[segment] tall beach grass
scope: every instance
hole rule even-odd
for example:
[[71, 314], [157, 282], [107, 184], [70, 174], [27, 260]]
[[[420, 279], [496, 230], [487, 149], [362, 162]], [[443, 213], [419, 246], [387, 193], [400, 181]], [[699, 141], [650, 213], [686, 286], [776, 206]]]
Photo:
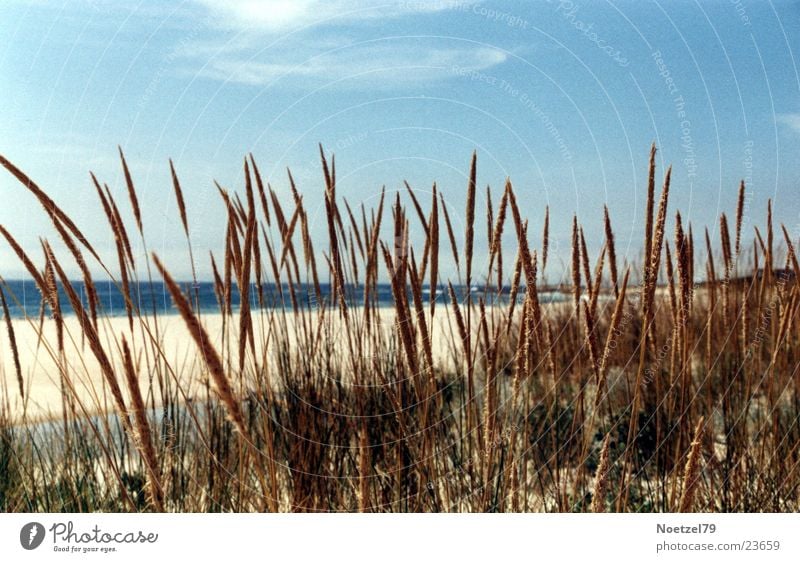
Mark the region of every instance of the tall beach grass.
[[[545, 228], [535, 241], [510, 180], [498, 194], [487, 189], [485, 216], [479, 220], [475, 153], [469, 164], [463, 236], [436, 185], [426, 198], [410, 186], [393, 197], [383, 191], [375, 208], [358, 207], [338, 197], [336, 161], [320, 148], [327, 238], [313, 240], [304, 198], [290, 174], [291, 199], [281, 199], [263, 179], [252, 154], [245, 159], [242, 194], [219, 187], [218, 211], [228, 222], [219, 252], [209, 256], [219, 311], [200, 311], [192, 224], [176, 168], [168, 162], [193, 278], [187, 285], [175, 279], [167, 262], [148, 250], [135, 182], [120, 149], [127, 201], [116, 201], [113, 190], [91, 175], [116, 251], [113, 263], [105, 263], [78, 226], [36, 182], [1, 155], [0, 163], [39, 204], [52, 222], [61, 252], [43, 236], [40, 248], [23, 248], [3, 224], [0, 233], [41, 294], [40, 314], [12, 320], [8, 306], [21, 298], [0, 277], [0, 300], [5, 318], [2, 352], [13, 370], [0, 376], [0, 509], [7, 511], [453, 511], [797, 511], [800, 480], [800, 372], [798, 261], [790, 231], [773, 223], [771, 202], [763, 226], [744, 231], [745, 183], [732, 193], [733, 234], [724, 213], [696, 247], [692, 228], [670, 204], [670, 169], [659, 183], [654, 146], [650, 150], [644, 237], [639, 263], [618, 263], [611, 208], [599, 209], [592, 223], [606, 237], [598, 255], [589, 255], [582, 222], [574, 216], [567, 303], [544, 303], [550, 232], [550, 209], [541, 209]], [[155, 302], [136, 298], [136, 285], [164, 282], [194, 352], [178, 357]], [[28, 414], [34, 391], [25, 384], [46, 364], [61, 397], [56, 417], [43, 421]], [[103, 309], [96, 287], [110, 277], [124, 296], [123, 323]], [[35, 354], [23, 352], [17, 337], [22, 328], [35, 333]], [[388, 279], [393, 306], [379, 306], [379, 288]], [[66, 270], [79, 271], [85, 294], [76, 292]], [[484, 223], [488, 255], [474, 254]], [[281, 298], [269, 303], [272, 286]], [[148, 255], [137, 262], [134, 248]]]

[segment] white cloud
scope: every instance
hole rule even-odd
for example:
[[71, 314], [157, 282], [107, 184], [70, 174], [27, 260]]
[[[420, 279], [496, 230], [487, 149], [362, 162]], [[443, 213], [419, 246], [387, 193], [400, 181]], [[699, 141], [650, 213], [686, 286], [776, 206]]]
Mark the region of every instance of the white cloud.
[[201, 8], [212, 27], [227, 32], [187, 42], [176, 49], [176, 54], [190, 62], [184, 70], [194, 76], [243, 85], [262, 86], [275, 82], [282, 87], [309, 88], [336, 82], [338, 87], [347, 88], [361, 87], [388, 88], [406, 84], [418, 84], [452, 76], [455, 66], [463, 71], [484, 70], [504, 62], [508, 55], [492, 46], [440, 39], [389, 38], [359, 42], [362, 28], [372, 23], [451, 10], [464, 11], [481, 2], [473, 0], [231, 0], [225, 3], [214, 0], [194, 0]]
[[786, 126], [790, 128], [794, 132], [800, 134], [800, 113], [789, 113], [787, 114], [779, 114], [776, 119], [777, 122]]
[[249, 85], [265, 85], [281, 79], [291, 79], [293, 86], [306, 87], [311, 83], [339, 81], [341, 87], [350, 87], [368, 82], [374, 86], [391, 86], [420, 83], [452, 76], [456, 68], [462, 71], [484, 70], [504, 62], [508, 56], [503, 52], [494, 48], [476, 46], [447, 48], [414, 46], [407, 43], [392, 42], [388, 45], [369, 44], [342, 49], [304, 59], [288, 60], [283, 55], [268, 61], [255, 60], [226, 56], [212, 59], [198, 74], [207, 78]]
[[278, 32], [316, 23], [327, 23], [380, 18], [390, 18], [417, 13], [436, 12], [451, 9], [456, 9], [478, 3], [461, 0], [264, 0], [230, 0], [223, 2], [216, 0], [196, 0], [208, 10], [221, 27]]
[[210, 12], [220, 17], [219, 22], [223, 26], [251, 28], [250, 27], [263, 28], [267, 30], [278, 30], [293, 25], [306, 23], [309, 19], [314, 17], [313, 6], [319, 2], [312, 0], [240, 0], [230, 2], [218, 2], [211, 0], [200, 0]]

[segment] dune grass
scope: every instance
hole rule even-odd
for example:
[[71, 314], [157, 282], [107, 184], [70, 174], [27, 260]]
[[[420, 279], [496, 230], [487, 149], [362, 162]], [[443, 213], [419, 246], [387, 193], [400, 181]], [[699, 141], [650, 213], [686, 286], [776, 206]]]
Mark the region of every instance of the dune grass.
[[[37, 349], [52, 360], [63, 401], [59, 419], [36, 424], [26, 415], [26, 375], [38, 362], [19, 351], [7, 303], [17, 299], [3, 280], [0, 286], [7, 336], [2, 339], [3, 353], [13, 354], [15, 388], [5, 384], [0, 412], [0, 509], [7, 511], [458, 511], [797, 511], [800, 428], [797, 257], [788, 230], [774, 228], [770, 203], [763, 232], [756, 228], [750, 245], [743, 224], [745, 184], [739, 185], [733, 236], [722, 213], [716, 242], [706, 228], [704, 248], [696, 247], [692, 228], [669, 208], [670, 169], [666, 170], [658, 199], [654, 145], [651, 150], [641, 267], [618, 264], [610, 209], [597, 216], [606, 240], [598, 256], [590, 256], [578, 216], [573, 222], [570, 301], [559, 305], [540, 301], [543, 273], [547, 265], [550, 213], [544, 208], [544, 231], [535, 245], [510, 180], [497, 198], [487, 189], [486, 230], [488, 271], [476, 272], [475, 239], [482, 234], [476, 201], [476, 154], [470, 163], [464, 236], [455, 231], [445, 201], [434, 186], [427, 203], [410, 186], [393, 198], [384, 192], [375, 208], [355, 208], [336, 197], [336, 162], [321, 151], [327, 240], [312, 240], [306, 207], [290, 173], [291, 200], [281, 200], [263, 180], [252, 154], [244, 161], [244, 197], [217, 186], [227, 226], [222, 253], [209, 256], [222, 324], [220, 333], [210, 333], [199, 307], [190, 223], [176, 167], [169, 165], [194, 279], [185, 289], [154, 252], [138, 267], [132, 248], [148, 249], [134, 181], [120, 149], [134, 231], [108, 187], [91, 175], [116, 248], [115, 263], [104, 263], [80, 229], [32, 179], [0, 155], [0, 163], [37, 199], [51, 220], [65, 251], [60, 254], [44, 239], [39, 259], [0, 224], [0, 233], [41, 291], [41, 316], [27, 319], [38, 335]], [[194, 343], [197, 361], [180, 360], [166, 344], [156, 304], [132, 298], [131, 284], [163, 281]], [[126, 296], [126, 327], [111, 329], [86, 260], [98, 265]], [[101, 377], [90, 401], [76, 391], [89, 366], [68, 356], [70, 345], [97, 364]], [[269, 306], [264, 293], [268, 284], [287, 294], [292, 306]], [[65, 264], [78, 266], [87, 295], [76, 294], [65, 272]], [[378, 285], [388, 279], [395, 304], [389, 311], [378, 306]], [[460, 299], [454, 285], [461, 282], [485, 289]], [[78, 325], [64, 322], [63, 294], [78, 318]], [[453, 265], [458, 279], [441, 278], [445, 265]], [[424, 234], [424, 245], [414, 247], [411, 232]], [[437, 299], [424, 296], [430, 287], [442, 288]], [[231, 304], [234, 290], [241, 294], [241, 306]], [[506, 229], [514, 243], [502, 245]]]

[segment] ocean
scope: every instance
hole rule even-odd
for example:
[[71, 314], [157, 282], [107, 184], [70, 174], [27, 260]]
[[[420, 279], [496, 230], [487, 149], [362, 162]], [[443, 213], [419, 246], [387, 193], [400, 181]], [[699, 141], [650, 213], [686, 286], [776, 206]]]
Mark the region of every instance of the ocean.
[[[142, 281], [130, 283], [131, 300], [143, 313], [172, 314], [178, 313], [166, 288], [162, 281]], [[29, 316], [39, 317], [41, 304], [41, 294], [32, 280], [7, 280], [3, 286], [11, 317], [18, 318]], [[262, 284], [261, 299], [254, 283], [249, 291], [252, 309], [267, 308], [293, 307], [288, 286], [283, 286], [281, 291], [276, 284]], [[94, 282], [100, 302], [100, 313], [111, 316], [125, 315], [125, 302], [121, 288], [110, 282]], [[201, 312], [220, 312], [219, 304], [212, 282], [182, 282], [181, 286], [185, 294], [190, 296], [193, 303], [197, 303]], [[295, 284], [295, 293], [299, 306], [313, 308], [321, 305], [312, 284]], [[495, 287], [486, 292], [484, 288], [472, 287], [474, 301], [483, 296], [488, 304], [508, 303], [509, 288], [505, 288], [498, 294]], [[351, 306], [363, 306], [363, 286], [345, 285], [346, 302]], [[393, 306], [394, 302], [390, 284], [378, 284], [376, 298], [378, 306]], [[545, 302], [560, 302], [567, 299], [566, 295], [556, 291], [540, 293], [540, 301]], [[63, 286], [59, 283], [60, 304], [64, 315], [74, 314]], [[72, 281], [71, 285], [80, 297], [84, 306], [88, 307], [87, 293], [82, 281]], [[332, 292], [330, 283], [320, 284], [322, 300], [330, 304]], [[446, 286], [440, 286], [435, 293], [436, 302], [449, 303]], [[240, 293], [234, 283], [231, 297], [232, 307], [238, 309], [240, 302]], [[458, 299], [463, 302], [469, 292], [466, 286], [459, 285], [454, 287]], [[426, 285], [423, 297], [426, 304], [430, 302], [433, 292]], [[519, 299], [524, 296], [524, 287], [520, 287]], [[409, 291], [408, 297], [411, 302], [412, 296]], [[50, 314], [49, 307], [44, 313]]]

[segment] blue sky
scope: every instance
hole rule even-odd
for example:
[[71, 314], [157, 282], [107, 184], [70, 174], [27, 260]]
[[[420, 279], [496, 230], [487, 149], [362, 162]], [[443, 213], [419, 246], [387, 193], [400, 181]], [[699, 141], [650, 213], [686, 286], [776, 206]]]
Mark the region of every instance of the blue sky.
[[[373, 204], [382, 185], [397, 190], [405, 179], [422, 191], [436, 181], [456, 217], [463, 216], [466, 175], [471, 151], [478, 149], [480, 185], [490, 184], [498, 197], [506, 176], [510, 176], [531, 224], [531, 242], [538, 245], [545, 205], [551, 205], [554, 255], [567, 256], [571, 216], [577, 211], [594, 252], [602, 245], [602, 205], [610, 206], [620, 259], [637, 260], [642, 238], [648, 147], [657, 141], [659, 176], [673, 163], [673, 204], [695, 227], [714, 226], [720, 210], [733, 214], [738, 180], [748, 179], [748, 224], [763, 224], [767, 197], [775, 200], [777, 218], [799, 235], [800, 127], [800, 4], [786, 1], [524, 2], [289, 0], [130, 2], [95, 0], [23, 2], [9, 1], [0, 24], [0, 152], [25, 170], [65, 208], [107, 256], [114, 249], [87, 173], [91, 169], [120, 196], [128, 213], [116, 147], [124, 148], [139, 191], [148, 241], [181, 277], [190, 271], [169, 179], [168, 157], [173, 159], [185, 189], [196, 256], [219, 251], [225, 225], [213, 180], [233, 189], [242, 187], [242, 157], [251, 151], [279, 194], [287, 195], [286, 166], [291, 167], [311, 214], [321, 219], [322, 183], [317, 143], [336, 154], [340, 196]], [[55, 237], [46, 218], [27, 192], [5, 172], [0, 174], [0, 221], [34, 252], [40, 236]], [[0, 272], [7, 278], [22, 273], [15, 259], [1, 247]], [[549, 267], [551, 281], [562, 273], [555, 258]], [[200, 259], [199, 272], [208, 274], [207, 259]]]

